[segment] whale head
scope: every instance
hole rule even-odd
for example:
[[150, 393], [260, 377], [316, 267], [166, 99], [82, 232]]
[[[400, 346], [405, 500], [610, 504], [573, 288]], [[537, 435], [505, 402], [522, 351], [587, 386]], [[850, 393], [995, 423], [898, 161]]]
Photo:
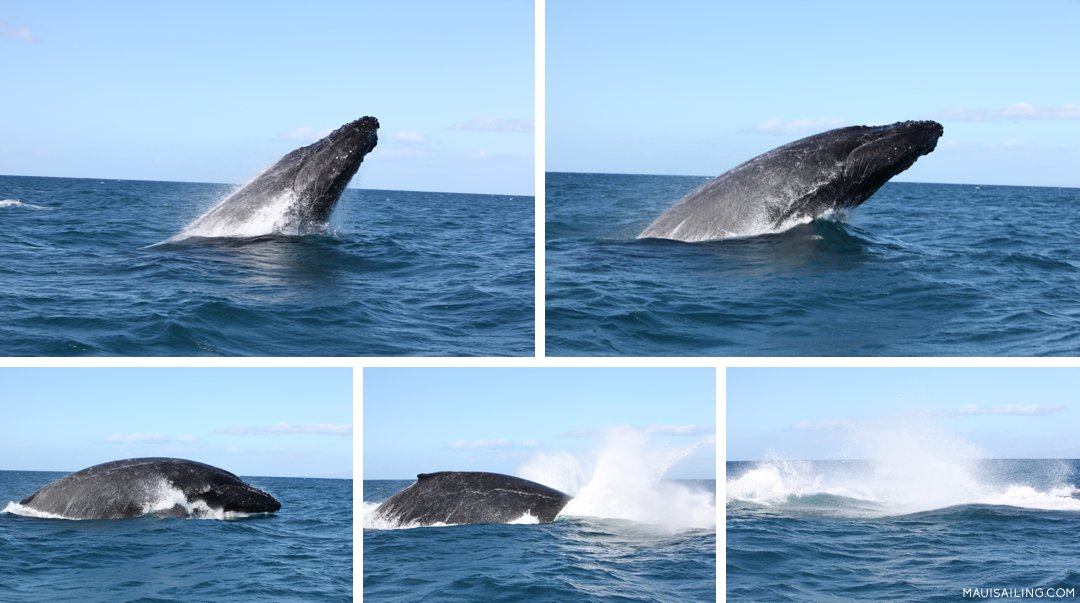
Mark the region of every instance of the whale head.
[[378, 120], [373, 117], [363, 117], [339, 128], [319, 141], [296, 150], [282, 158], [278, 163], [288, 166], [295, 162], [296, 168], [292, 189], [298, 201], [296, 207], [301, 232], [311, 225], [326, 223], [337, 201], [349, 182], [357, 172], [363, 159], [377, 144]]
[[884, 126], [858, 126], [837, 130], [827, 133], [837, 137], [837, 142], [847, 153], [843, 161], [843, 171], [842, 178], [851, 194], [845, 205], [852, 206], [862, 203], [891, 178], [912, 166], [919, 157], [932, 152], [943, 133], [942, 125], [933, 121], [906, 121]]
[[214, 485], [207, 491], [193, 495], [197, 500], [201, 500], [209, 506], [226, 512], [251, 513], [272, 513], [281, 509], [281, 503], [269, 494], [257, 488], [251, 486], [241, 481], [226, 483], [221, 483]]

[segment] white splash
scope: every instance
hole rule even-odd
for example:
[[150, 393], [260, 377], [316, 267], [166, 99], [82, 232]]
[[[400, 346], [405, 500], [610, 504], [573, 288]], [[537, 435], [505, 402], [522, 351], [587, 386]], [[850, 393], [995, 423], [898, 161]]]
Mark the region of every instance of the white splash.
[[28, 203], [15, 199], [2, 199], [0, 202], [0, 208], [15, 207], [34, 210], [41, 210], [50, 209], [47, 207]]
[[51, 519], [68, 519], [62, 516], [36, 510], [13, 501], [10, 501], [4, 509], [0, 512], [29, 517]]
[[302, 234], [298, 232], [290, 232], [289, 225], [293, 222], [291, 218], [297, 200], [294, 191], [286, 190], [264, 202], [251, 213], [231, 214], [217, 210], [230, 201], [231, 195], [203, 214], [170, 240], [174, 241], [194, 237], [204, 237], [208, 238], [225, 237], [248, 238], [272, 234]]
[[421, 527], [444, 527], [448, 525], [442, 522], [438, 522], [431, 524], [424, 524], [416, 522], [400, 522], [396, 520], [389, 519], [377, 513], [380, 503], [364, 502], [362, 511], [363, 515], [363, 529], [380, 530], [410, 529]]
[[716, 528], [715, 496], [710, 492], [694, 489], [680, 483], [663, 480], [664, 475], [679, 461], [687, 457], [699, 447], [715, 441], [710, 437], [686, 448], [664, 448], [652, 445], [646, 432], [628, 427], [619, 427], [608, 431], [599, 450], [588, 459], [580, 459], [564, 451], [553, 453], [539, 453], [519, 469], [520, 476], [566, 492], [574, 497], [560, 513], [560, 517], [572, 516], [621, 519], [647, 524], [678, 528]]
[[726, 483], [726, 498], [729, 503], [740, 502], [770, 507], [800, 506], [809, 496], [825, 494], [870, 504], [830, 510], [839, 514], [898, 515], [970, 504], [1003, 505], [1033, 509], [1080, 511], [1080, 494], [1075, 485], [1062, 483], [1037, 485], [993, 477], [992, 462], [980, 460], [981, 451], [964, 440], [946, 435], [925, 424], [903, 423], [886, 427], [856, 426], [848, 435], [855, 457], [866, 460], [843, 462], [818, 462], [775, 460], [766, 461]]

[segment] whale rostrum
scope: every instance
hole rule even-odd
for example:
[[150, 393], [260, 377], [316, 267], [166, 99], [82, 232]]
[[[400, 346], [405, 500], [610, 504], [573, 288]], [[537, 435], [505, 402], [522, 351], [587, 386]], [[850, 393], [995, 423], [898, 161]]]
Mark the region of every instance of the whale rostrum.
[[248, 484], [232, 473], [203, 463], [181, 459], [152, 457], [120, 460], [96, 465], [71, 474], [41, 488], [18, 503], [22, 506], [42, 514], [66, 519], [116, 519], [150, 515], [182, 517], [211, 512], [236, 513], [269, 513], [278, 511], [282, 506], [273, 496]]
[[569, 495], [538, 483], [509, 475], [483, 472], [444, 472], [418, 474], [416, 482], [389, 498], [378, 507], [375, 513], [383, 519], [402, 525], [507, 523], [529, 515], [541, 523], [550, 523], [571, 499]]
[[891, 178], [909, 168], [921, 156], [933, 151], [944, 127], [933, 121], [906, 121], [882, 126], [854, 126], [834, 129], [786, 144], [756, 157], [709, 181], [674, 205], [639, 234], [637, 238], [656, 238], [695, 242], [776, 232], [787, 226], [819, 217], [831, 210], [842, 210], [859, 206]]

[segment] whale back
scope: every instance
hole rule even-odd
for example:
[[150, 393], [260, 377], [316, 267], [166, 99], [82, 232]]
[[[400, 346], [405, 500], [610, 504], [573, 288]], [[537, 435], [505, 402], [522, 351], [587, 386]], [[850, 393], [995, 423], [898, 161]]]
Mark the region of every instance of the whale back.
[[487, 472], [439, 472], [419, 474], [416, 482], [388, 499], [377, 508], [377, 514], [387, 520], [400, 524], [432, 525], [437, 524], [507, 523], [518, 519], [527, 514], [544, 523], [553, 521], [559, 512], [572, 499], [569, 495], [549, 487], [517, 477]]
[[262, 513], [280, 510], [280, 503], [270, 495], [245, 483], [234, 474], [206, 464], [179, 459], [163, 458], [140, 458], [108, 462], [73, 473], [47, 485], [20, 501], [21, 505], [42, 513], [72, 519], [117, 519], [152, 514], [180, 516], [190, 515], [200, 503], [208, 509], [230, 512]]

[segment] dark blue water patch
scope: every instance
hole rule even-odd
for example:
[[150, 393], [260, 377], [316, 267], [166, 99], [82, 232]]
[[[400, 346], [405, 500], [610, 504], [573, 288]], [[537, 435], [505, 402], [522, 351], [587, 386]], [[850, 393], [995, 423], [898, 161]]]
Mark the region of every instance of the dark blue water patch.
[[[518, 525], [468, 525], [388, 530], [364, 530], [363, 540], [363, 592], [365, 601], [529, 602], [552, 603], [568, 601], [597, 602], [712, 602], [716, 598], [715, 534], [713, 530], [663, 531], [625, 521], [576, 518], [561, 518], [550, 524]], [[408, 480], [364, 480], [364, 502], [380, 502], [412, 482]]]
[[325, 235], [206, 239], [165, 242], [230, 191], [231, 186], [187, 183], [12, 177], [0, 179], [0, 213], [6, 236], [0, 240], [0, 290], [6, 303], [0, 313], [0, 354], [21, 356], [120, 355], [142, 356], [233, 355], [282, 356], [533, 355], [533, 198], [347, 189]]
[[[176, 519], [149, 517], [102, 521], [43, 519], [0, 513], [0, 546], [5, 553], [0, 568], [0, 601], [211, 601], [234, 600], [299, 601], [352, 601], [352, 480], [257, 477], [245, 477], [246, 481], [273, 494], [283, 504], [279, 513], [238, 520]], [[0, 471], [0, 507], [23, 498], [64, 473]]]
[[695, 244], [635, 238], [653, 219], [707, 179], [695, 177], [548, 173], [546, 195], [546, 351], [552, 356], [891, 356], [1078, 355], [1080, 346], [1080, 226], [1074, 215], [1080, 204], [1080, 189], [888, 183], [862, 206], [834, 220], [820, 220], [774, 235]]

